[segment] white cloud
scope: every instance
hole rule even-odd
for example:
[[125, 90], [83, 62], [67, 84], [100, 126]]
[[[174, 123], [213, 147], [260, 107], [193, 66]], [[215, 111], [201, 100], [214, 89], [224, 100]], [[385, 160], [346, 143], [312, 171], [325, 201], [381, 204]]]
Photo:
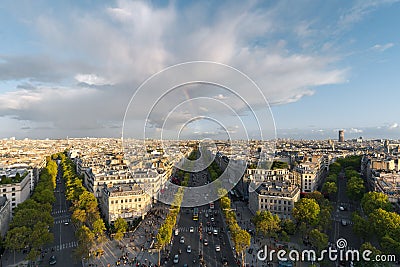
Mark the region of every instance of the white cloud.
[[394, 123], [390, 125], [387, 127], [390, 129], [395, 129], [399, 127], [398, 123]]
[[347, 27], [362, 20], [363, 18], [379, 7], [383, 5], [387, 5], [398, 2], [400, 0], [357, 0], [354, 5], [350, 9], [345, 11], [340, 18], [339, 23], [340, 26]]
[[75, 77], [76, 80], [81, 83], [85, 83], [89, 85], [106, 85], [111, 83], [105, 79], [105, 78], [97, 76], [96, 74], [77, 74]]
[[363, 133], [363, 130], [362, 129], [352, 128], [349, 130], [349, 133]]
[[381, 52], [382, 52], [394, 46], [394, 43], [388, 43], [386, 44], [377, 44], [375, 45], [370, 49], [375, 50]]

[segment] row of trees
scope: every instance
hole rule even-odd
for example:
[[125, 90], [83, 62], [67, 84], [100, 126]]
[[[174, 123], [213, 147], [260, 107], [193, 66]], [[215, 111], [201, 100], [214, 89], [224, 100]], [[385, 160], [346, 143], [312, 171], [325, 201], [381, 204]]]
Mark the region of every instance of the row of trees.
[[234, 243], [235, 251], [240, 254], [242, 259], [242, 266], [244, 266], [244, 258], [246, 249], [250, 246], [251, 238], [250, 234], [245, 230], [240, 227], [237, 222], [236, 214], [231, 208], [231, 203], [229, 198], [225, 189], [220, 189], [219, 192], [220, 196], [222, 196], [220, 199], [221, 206], [228, 228], [230, 232], [231, 238]]
[[61, 162], [63, 174], [63, 178], [66, 185], [66, 199], [72, 203], [71, 209], [72, 213], [71, 219], [77, 229], [75, 233], [78, 241], [78, 245], [75, 252], [78, 259], [84, 258], [88, 258], [92, 255], [91, 253], [96, 250], [96, 246], [104, 242], [105, 240], [105, 232], [106, 228], [103, 220], [100, 216], [96, 197], [85, 188], [82, 183], [83, 178], [77, 175], [75, 169], [75, 165], [64, 153], [58, 153], [57, 157]]
[[54, 238], [53, 234], [49, 232], [50, 227], [53, 227], [54, 221], [51, 215], [52, 206], [55, 202], [55, 198], [53, 192], [55, 187], [55, 183], [57, 172], [57, 164], [48, 157], [46, 167], [42, 169], [39, 179], [31, 198], [18, 205], [14, 210], [14, 214], [13, 219], [10, 225], [10, 229], [7, 233], [5, 240], [5, 247], [14, 251], [14, 257], [17, 250], [27, 249], [28, 253], [26, 259], [32, 261], [36, 260], [40, 253], [40, 251], [43, 246], [52, 242]]
[[177, 217], [180, 211], [181, 204], [183, 197], [184, 192], [183, 188], [180, 187], [175, 195], [173, 203], [171, 205], [168, 215], [167, 215], [165, 220], [159, 229], [156, 238], [156, 246], [159, 250], [159, 254], [158, 265], [160, 265], [160, 253], [163, 248], [171, 241], [173, 229], [175, 226], [177, 221]]
[[[389, 254], [396, 254], [398, 259], [400, 256], [400, 215], [392, 211], [392, 206], [388, 199], [387, 195], [379, 192], [367, 192], [361, 200], [361, 206], [365, 216], [359, 213], [353, 213], [353, 231], [364, 240], [366, 246], [372, 246], [368, 241], [377, 239], [383, 252]], [[376, 253], [380, 254], [382, 253], [375, 248], [373, 249], [378, 252]]]

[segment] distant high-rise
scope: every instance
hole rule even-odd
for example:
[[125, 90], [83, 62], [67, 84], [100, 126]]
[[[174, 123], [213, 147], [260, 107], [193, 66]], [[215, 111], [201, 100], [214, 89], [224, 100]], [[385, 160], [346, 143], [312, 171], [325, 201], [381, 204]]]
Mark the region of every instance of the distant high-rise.
[[344, 136], [344, 130], [339, 130], [339, 136], [338, 141], [340, 142], [344, 142], [345, 141]]

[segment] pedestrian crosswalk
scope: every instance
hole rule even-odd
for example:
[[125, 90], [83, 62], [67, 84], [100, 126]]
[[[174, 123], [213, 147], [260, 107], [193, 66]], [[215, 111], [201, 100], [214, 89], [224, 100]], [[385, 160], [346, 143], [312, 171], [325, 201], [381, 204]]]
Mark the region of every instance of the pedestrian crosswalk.
[[78, 243], [74, 241], [66, 243], [59, 245], [54, 246], [50, 249], [54, 250], [53, 249], [56, 251], [59, 251], [65, 249], [77, 247]]
[[58, 224], [67, 223], [71, 222], [71, 219], [70, 218], [66, 218], [64, 219], [58, 219], [54, 220], [54, 224]]
[[68, 212], [68, 210], [66, 209], [62, 209], [64, 210], [60, 210], [52, 211], [51, 214], [53, 215], [60, 214]]

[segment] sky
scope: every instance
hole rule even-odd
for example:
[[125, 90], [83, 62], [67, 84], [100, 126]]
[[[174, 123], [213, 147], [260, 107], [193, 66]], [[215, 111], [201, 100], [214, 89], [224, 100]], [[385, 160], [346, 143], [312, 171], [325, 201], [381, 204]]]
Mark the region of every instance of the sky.
[[[75, 1], [6, 1], [0, 1], [0, 138], [20, 138], [111, 137], [120, 137], [123, 132], [130, 137], [153, 137], [160, 133], [165, 138], [256, 138], [261, 135], [267, 139], [276, 133], [277, 138], [311, 139], [336, 139], [338, 130], [344, 128], [346, 138], [359, 137], [400, 139], [399, 101], [400, 97], [400, 36], [398, 32], [400, 4], [397, 0], [323, 1], [300, 0], [296, 1], [98, 1], [91, 0]], [[181, 63], [197, 61], [195, 65]], [[195, 82], [200, 80], [210, 82], [206, 84]]]

